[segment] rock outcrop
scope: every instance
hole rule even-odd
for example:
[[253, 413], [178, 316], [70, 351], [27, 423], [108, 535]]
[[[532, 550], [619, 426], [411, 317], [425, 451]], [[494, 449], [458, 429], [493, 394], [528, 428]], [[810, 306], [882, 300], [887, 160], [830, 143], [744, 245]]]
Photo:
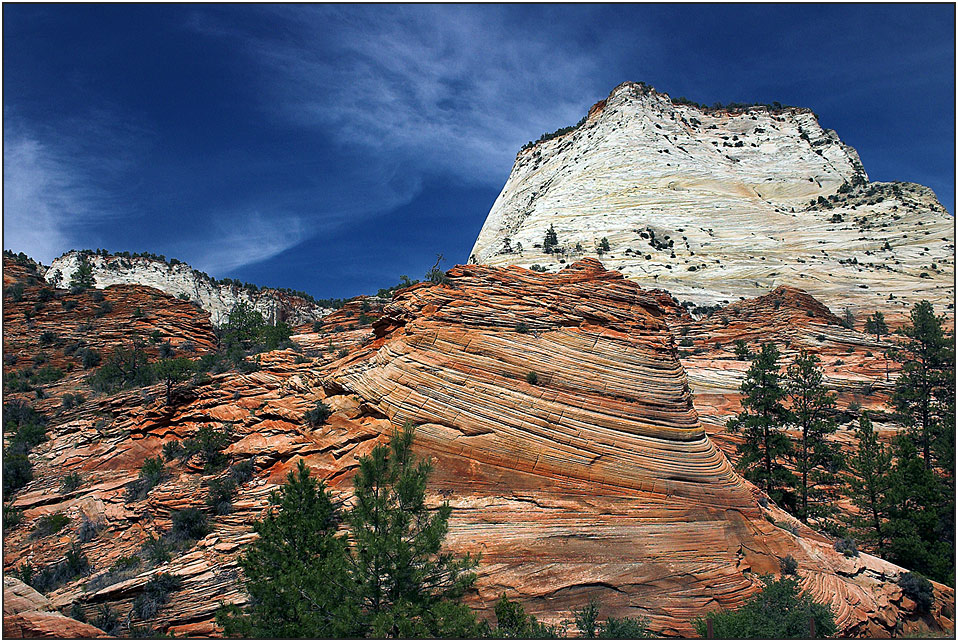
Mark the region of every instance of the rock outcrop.
[[[669, 96], [640, 83], [623, 83], [592, 109], [584, 123], [568, 132], [520, 150], [508, 180], [492, 208], [472, 250], [470, 262], [499, 266], [539, 264], [552, 272], [583, 255], [597, 255], [603, 237], [609, 242], [602, 261], [644, 285], [663, 288], [679, 299], [700, 306], [726, 305], [743, 297], [760, 296], [780, 285], [801, 287], [835, 310], [906, 312], [917, 300], [928, 299], [940, 310], [954, 303], [954, 221], [928, 188], [910, 183], [870, 183], [855, 150], [842, 143], [834, 131], [822, 128], [811, 110], [796, 108], [705, 109], [671, 100]], [[543, 243], [549, 226], [554, 226], [559, 253], [544, 253]]]
[[[895, 626], [953, 630], [954, 590], [936, 584], [932, 612], [919, 615], [894, 581], [903, 569], [866, 554], [848, 560], [829, 541], [772, 506], [763, 508], [758, 490], [742, 480], [702, 428], [668, 322], [689, 318], [662, 293], [649, 292], [588, 258], [556, 274], [470, 265], [451, 269], [446, 285], [420, 284], [399, 292], [389, 305], [348, 308], [292, 337], [300, 349], [262, 354], [258, 372], [214, 374], [169, 408], [138, 389], [93, 399], [67, 418], [51, 422], [50, 439], [32, 452], [36, 477], [12, 499], [26, 523], [5, 536], [3, 565], [7, 574], [26, 560], [39, 567], [62, 558], [80, 524], [93, 523], [96, 535], [80, 545], [94, 568], [92, 575], [68, 582], [47, 595], [55, 609], [73, 605], [90, 616], [105, 603], [124, 616], [151, 577], [165, 571], [183, 582], [154, 616], [135, 624], [181, 635], [214, 634], [213, 615], [220, 602], [243, 602], [236, 557], [252, 537], [250, 522], [263, 513], [269, 495], [301, 457], [342, 498], [348, 497], [358, 459], [405, 421], [418, 425], [415, 449], [436, 464], [428, 492], [433, 506], [447, 499], [454, 508], [447, 543], [453, 550], [483, 553], [478, 588], [469, 601], [487, 614], [502, 591], [519, 598], [533, 612], [548, 619], [562, 617], [592, 596], [601, 598], [612, 616], [650, 616], [654, 632], [672, 636], [692, 634], [691, 619], [711, 609], [736, 606], [758, 589], [757, 573], [778, 573], [780, 557], [795, 557], [804, 589], [834, 607], [842, 633], [851, 636], [887, 635]], [[254, 477], [241, 485], [230, 515], [211, 516], [211, 533], [168, 561], [151, 562], [144, 551], [150, 538], [169, 530], [173, 510], [205, 507], [206, 483], [218, 475], [192, 460], [167, 462], [169, 476], [141, 500], [124, 492], [147, 457], [160, 456], [164, 443], [189, 437], [208, 424], [229, 433], [227, 453], [233, 462], [254, 461]], [[51, 536], [29, 537], [30, 524], [56, 511], [72, 519], [69, 527]], [[303, 413], [322, 400], [335, 411], [322, 427], [307, 426]], [[82, 474], [82, 486], [66, 492], [59, 481], [70, 471]], [[118, 559], [139, 554], [139, 565], [117, 572]], [[800, 293], [785, 292], [785, 300], [804, 301]]]
[[196, 303], [209, 312], [214, 325], [223, 325], [236, 304], [244, 303], [259, 311], [269, 323], [285, 322], [294, 325], [318, 319], [331, 311], [302, 293], [293, 293], [272, 288], [260, 288], [227, 280], [219, 282], [182, 262], [165, 260], [159, 257], [105, 255], [73, 250], [54, 260], [46, 272], [47, 282], [65, 288], [83, 259], [92, 266], [97, 288], [104, 288], [113, 285], [138, 285], [147, 286]]
[[105, 632], [89, 624], [67, 617], [55, 610], [49, 600], [17, 578], [5, 576], [3, 580], [3, 635], [7, 638], [46, 639], [56, 638], [79, 639], [108, 637]]

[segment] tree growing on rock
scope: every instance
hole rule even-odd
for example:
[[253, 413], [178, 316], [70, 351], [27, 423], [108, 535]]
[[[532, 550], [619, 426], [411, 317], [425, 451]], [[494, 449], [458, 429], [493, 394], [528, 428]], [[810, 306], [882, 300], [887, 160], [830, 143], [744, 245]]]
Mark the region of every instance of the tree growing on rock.
[[556, 231], [555, 232], [554, 227], [551, 223], [549, 228], [545, 234], [543, 244], [543, 251], [548, 254], [551, 254], [557, 247], [559, 243]]
[[811, 516], [822, 517], [832, 512], [819, 487], [821, 483], [834, 481], [839, 461], [839, 452], [825, 438], [838, 428], [830, 414], [835, 405], [835, 395], [829, 392], [824, 383], [824, 377], [819, 358], [803, 349], [787, 369], [785, 388], [789, 404], [790, 423], [801, 432], [799, 444], [793, 456], [795, 468], [799, 475], [799, 502], [796, 515], [806, 524]]
[[85, 258], [81, 258], [79, 265], [72, 275], [69, 285], [72, 291], [77, 292], [95, 287], [95, 279], [92, 267]]
[[736, 447], [741, 457], [738, 465], [744, 472], [745, 477], [758, 485], [775, 501], [790, 507], [794, 504], [794, 498], [787, 490], [794, 487], [794, 477], [783, 464], [783, 460], [792, 454], [791, 443], [783, 431], [788, 419], [788, 412], [782, 403], [787, 394], [782, 383], [778, 361], [780, 354], [774, 343], [765, 343], [755, 356], [741, 386], [743, 412], [726, 422], [730, 432], [743, 434], [744, 442]]
[[154, 365], [154, 370], [156, 377], [162, 381], [166, 387], [166, 405], [172, 408], [174, 386], [191, 378], [196, 373], [196, 367], [193, 361], [184, 357], [161, 360]]
[[857, 538], [874, 545], [879, 556], [885, 556], [885, 542], [887, 535], [886, 523], [890, 513], [889, 495], [892, 485], [891, 469], [892, 459], [891, 451], [880, 442], [867, 412], [863, 412], [859, 420], [859, 426], [855, 434], [858, 441], [857, 447], [847, 461], [847, 481], [849, 489], [849, 497], [859, 512], [850, 516], [848, 520]]

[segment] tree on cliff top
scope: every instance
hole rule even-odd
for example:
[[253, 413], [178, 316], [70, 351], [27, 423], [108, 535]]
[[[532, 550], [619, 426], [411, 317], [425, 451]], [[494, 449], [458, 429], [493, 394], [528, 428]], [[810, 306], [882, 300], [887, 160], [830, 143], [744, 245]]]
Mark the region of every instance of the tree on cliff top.
[[775, 501], [791, 508], [795, 498], [786, 490], [794, 486], [794, 478], [781, 461], [792, 453], [791, 442], [782, 431], [788, 420], [788, 412], [782, 402], [786, 395], [779, 370], [779, 351], [773, 343], [765, 343], [754, 357], [741, 386], [743, 412], [726, 422], [728, 429], [734, 433], [742, 432], [745, 440], [737, 448], [741, 458], [738, 465], [746, 478], [760, 486]]
[[77, 269], [72, 275], [69, 283], [71, 290], [76, 291], [92, 288], [95, 286], [95, 278], [93, 274], [92, 266], [87, 262], [85, 258], [82, 258]]

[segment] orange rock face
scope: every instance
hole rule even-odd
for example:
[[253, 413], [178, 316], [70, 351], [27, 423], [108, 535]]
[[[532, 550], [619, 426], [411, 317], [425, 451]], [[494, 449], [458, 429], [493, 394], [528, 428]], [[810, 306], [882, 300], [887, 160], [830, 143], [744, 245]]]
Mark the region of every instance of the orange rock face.
[[[105, 602], [124, 615], [153, 573], [168, 572], [183, 582], [152, 620], [135, 623], [182, 635], [214, 634], [213, 614], [220, 603], [244, 601], [236, 559], [252, 536], [250, 524], [266, 507], [269, 496], [300, 457], [343, 498], [348, 498], [357, 461], [405, 421], [417, 424], [416, 451], [436, 463], [428, 494], [433, 505], [448, 500], [454, 509], [447, 543], [453, 550], [482, 553], [478, 590], [468, 599], [487, 615], [501, 592], [520, 598], [534, 614], [556, 621], [595, 595], [615, 616], [649, 616], [653, 631], [670, 636], [692, 635], [691, 618], [721, 607], [735, 607], [759, 588], [757, 573], [778, 573], [780, 558], [790, 555], [798, 561], [802, 584], [817, 599], [832, 604], [844, 635], [886, 635], [900, 619], [908, 627], [921, 620], [935, 631], [953, 628], [953, 590], [937, 585], [933, 613], [920, 619], [895, 583], [901, 568], [865, 554], [850, 560], [835, 552], [830, 541], [776, 509], [759, 506], [759, 493], [739, 477], [702, 427], [669, 324], [692, 320], [662, 293], [648, 292], [590, 259], [545, 276], [521, 268], [455, 267], [444, 285], [419, 284], [398, 293], [386, 307], [370, 309], [371, 325], [348, 323], [350, 308], [292, 337], [304, 353], [287, 350], [260, 355], [260, 370], [249, 374], [223, 373], [193, 387], [173, 409], [156, 400], [145, 404], [140, 389], [91, 400], [67, 422], [53, 424], [50, 441], [35, 449], [35, 479], [14, 497], [27, 522], [4, 538], [4, 567], [7, 573], [28, 558], [37, 566], [62, 557], [82, 516], [101, 525], [96, 537], [82, 545], [95, 571], [48, 594], [57, 609], [75, 602], [90, 615]], [[207, 424], [229, 427], [232, 461], [254, 460], [255, 478], [241, 486], [230, 515], [211, 517], [212, 532], [189, 550], [160, 565], [144, 564], [118, 578], [106, 575], [118, 558], [139, 552], [148, 537], [168, 529], [172, 510], [203, 506], [209, 475], [195, 461], [169, 462], [170, 476], [142, 500], [127, 501], [123, 485], [135, 479], [145, 458], [159, 455], [166, 441], [188, 437]], [[28, 538], [30, 523], [57, 510], [73, 518], [67, 530], [44, 538]], [[323, 427], [312, 429], [302, 415], [321, 400], [335, 411]], [[84, 483], [75, 491], [62, 492], [58, 481], [70, 471], [82, 471]]]

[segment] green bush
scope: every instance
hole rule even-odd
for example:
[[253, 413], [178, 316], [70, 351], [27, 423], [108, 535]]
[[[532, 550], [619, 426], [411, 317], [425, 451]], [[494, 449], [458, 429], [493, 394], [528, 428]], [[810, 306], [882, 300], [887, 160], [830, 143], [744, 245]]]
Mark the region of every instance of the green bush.
[[200, 539], [210, 532], [207, 517], [203, 512], [194, 507], [172, 512], [172, 525], [169, 537], [174, 542], [183, 542]]
[[26, 454], [22, 453], [12, 452], [8, 449], [3, 456], [3, 493], [7, 497], [18, 490], [23, 487], [33, 479], [32, 471], [32, 467]]
[[650, 621], [646, 618], [621, 618], [610, 617], [604, 622], [599, 622], [598, 616], [601, 607], [597, 600], [592, 599], [583, 609], [573, 610], [574, 621], [582, 637], [589, 639], [643, 639], [651, 637], [648, 627]]
[[314, 428], [324, 425], [332, 414], [332, 408], [324, 402], [320, 401], [316, 403], [314, 408], [306, 412], [304, 416], [304, 421], [310, 426]]
[[70, 519], [63, 513], [58, 512], [50, 515], [46, 515], [39, 518], [31, 533], [31, 537], [38, 538], [49, 536], [58, 532], [69, 523]]
[[912, 572], [907, 572], [900, 575], [897, 583], [902, 589], [903, 593], [914, 601], [919, 612], [929, 612], [934, 603], [934, 591], [933, 586], [930, 581], [918, 573]]
[[809, 627], [810, 619], [815, 621], [815, 633], [817, 637], [830, 637], [837, 632], [833, 614], [828, 606], [815, 602], [806, 595], [801, 595], [797, 578], [786, 576], [776, 580], [769, 574], [761, 577], [764, 586], [762, 591], [748, 599], [743, 606], [735, 610], [712, 612], [704, 618], [697, 618], [692, 622], [699, 636], [704, 637], [707, 631], [706, 620], [711, 618], [715, 637], [721, 639], [750, 639], [754, 638], [775, 639], [807, 639], [811, 637]]
[[209, 491], [206, 500], [207, 505], [218, 515], [224, 515], [230, 513], [232, 509], [232, 501], [237, 489], [236, 483], [232, 477], [228, 477], [221, 479], [215, 479], [208, 482]]
[[182, 583], [178, 577], [165, 573], [161, 573], [151, 578], [144, 586], [142, 592], [134, 600], [132, 608], [133, 615], [140, 619], [149, 619], [155, 616], [161, 606], [167, 603], [169, 594], [179, 588]]
[[22, 523], [23, 517], [23, 510], [16, 508], [9, 504], [3, 505], [3, 530], [9, 532]]
[[785, 558], [780, 558], [780, 570], [783, 575], [797, 575], [798, 564], [794, 557], [788, 554]]
[[162, 459], [158, 457], [146, 459], [140, 471], [138, 479], [126, 485], [126, 496], [128, 501], [133, 501], [140, 500], [146, 497], [150, 490], [167, 478], [167, 472]]
[[200, 428], [194, 436], [183, 441], [182, 457], [187, 458], [198, 455], [202, 458], [205, 472], [214, 472], [220, 470], [228, 464], [228, 458], [222, 451], [230, 445], [232, 437], [231, 432], [227, 430], [217, 430], [208, 425]]
[[524, 322], [518, 322], [515, 327], [515, 331], [518, 333], [524, 334], [529, 332], [529, 325]]
[[65, 476], [61, 481], [60, 488], [61, 492], [72, 492], [81, 486], [82, 482], [82, 477], [76, 472], [72, 472]]
[[531, 371], [526, 374], [526, 381], [531, 385], [538, 385], [538, 377], [537, 372]]

